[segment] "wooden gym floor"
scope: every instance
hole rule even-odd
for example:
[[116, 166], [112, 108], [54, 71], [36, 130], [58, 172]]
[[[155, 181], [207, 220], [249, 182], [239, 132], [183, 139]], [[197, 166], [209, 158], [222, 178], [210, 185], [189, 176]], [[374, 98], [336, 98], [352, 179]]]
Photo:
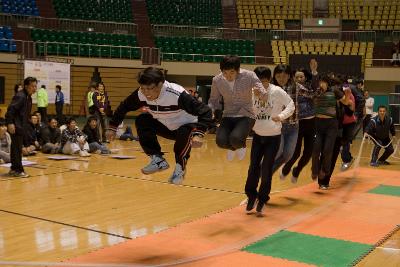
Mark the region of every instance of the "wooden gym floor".
[[[0, 167], [0, 265], [17, 266], [5, 261], [20, 262], [59, 262], [134, 239], [146, 236], [207, 217], [220, 212], [235, 208], [246, 198], [243, 192], [249, 161], [249, 152], [252, 141], [248, 141], [248, 150], [246, 160], [229, 162], [225, 158], [226, 151], [218, 148], [215, 144], [215, 135], [208, 135], [202, 148], [192, 150], [185, 181], [183, 186], [170, 185], [167, 181], [174, 168], [173, 142], [160, 138], [161, 145], [171, 166], [170, 170], [147, 176], [142, 174], [139, 169], [148, 163], [148, 158], [142, 151], [138, 142], [115, 141], [109, 147], [118, 150], [117, 154], [134, 155], [135, 159], [117, 160], [107, 156], [95, 155], [77, 160], [55, 161], [47, 159], [47, 155], [40, 154], [28, 159], [38, 162], [38, 166], [26, 167], [26, 171], [32, 176], [27, 179], [14, 179], [6, 176], [8, 169]], [[377, 266], [384, 262], [386, 266], [399, 266], [400, 258], [400, 235], [398, 231], [387, 241], [392, 249], [391, 251], [376, 249], [361, 262], [359, 266]], [[292, 185], [289, 178], [282, 183], [275, 173], [272, 187], [273, 195], [286, 194], [305, 186], [315, 189], [318, 185], [312, 184], [309, 165], [301, 174], [298, 184]], [[360, 167], [368, 167], [371, 144], [366, 144], [363, 150]], [[378, 170], [400, 170], [400, 158], [391, 158], [392, 165], [378, 168]], [[357, 156], [361, 140], [356, 140], [352, 147], [353, 156]], [[239, 212], [236, 216], [247, 216]], [[336, 172], [340, 171], [338, 162]], [[268, 220], [268, 213], [263, 220]], [[335, 193], [333, 188], [329, 194]]]

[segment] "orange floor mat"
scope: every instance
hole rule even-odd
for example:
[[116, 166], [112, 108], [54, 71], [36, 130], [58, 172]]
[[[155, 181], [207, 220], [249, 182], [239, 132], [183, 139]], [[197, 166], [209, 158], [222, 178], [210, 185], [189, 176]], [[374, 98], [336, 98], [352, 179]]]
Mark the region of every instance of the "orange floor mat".
[[244, 207], [241, 206], [191, 222], [183, 224], [159, 233], [124, 242], [111, 247], [104, 248], [68, 261], [75, 263], [107, 263], [130, 264], [164, 264], [183, 263], [188, 266], [246, 266], [310, 266], [303, 264], [258, 255], [254, 255], [238, 250], [245, 246], [283, 229], [292, 231], [369, 244], [375, 244], [395, 227], [400, 220], [400, 215], [397, 211], [400, 204], [400, 198], [396, 197], [366, 193], [380, 184], [393, 185], [400, 185], [400, 172], [360, 168], [337, 175], [332, 181], [332, 189], [325, 191], [319, 191], [315, 183], [273, 194], [266, 210], [266, 217], [260, 218], [244, 214]]

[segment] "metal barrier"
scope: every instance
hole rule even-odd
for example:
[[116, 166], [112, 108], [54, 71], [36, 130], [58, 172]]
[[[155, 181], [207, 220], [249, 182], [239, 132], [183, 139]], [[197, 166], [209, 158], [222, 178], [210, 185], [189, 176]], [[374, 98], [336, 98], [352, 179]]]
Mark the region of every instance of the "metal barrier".
[[35, 28], [54, 29], [58, 30], [79, 31], [88, 31], [109, 33], [128, 34], [137, 34], [137, 24], [131, 23], [109, 22], [86, 20], [76, 20], [60, 18], [47, 18], [35, 16], [31, 16], [19, 15], [0, 13], [0, 25], [5, 25], [14, 27], [25, 28]]
[[222, 28], [206, 27], [198, 26], [176, 25], [166, 25], [154, 24], [152, 26], [153, 36], [170, 36], [183, 37], [206, 38], [229, 39], [242, 39], [255, 40], [256, 36], [255, 29], [249, 29], [227, 28]]
[[129, 59], [136, 59], [141, 60], [144, 49], [147, 55], [149, 50], [155, 52], [159, 50], [158, 48], [144, 47], [120, 46], [107, 45], [85, 44], [58, 42], [38, 42], [18, 40], [0, 39], [0, 42], [8, 42], [10, 47], [16, 47], [16, 49], [12, 49], [0, 51], [1, 52], [15, 52], [22, 55], [27, 58], [54, 56], [86, 57], [97, 58]]
[[365, 59], [367, 65], [368, 62], [370, 66], [365, 66], [368, 67], [395, 67], [392, 62], [394, 60], [390, 59]]

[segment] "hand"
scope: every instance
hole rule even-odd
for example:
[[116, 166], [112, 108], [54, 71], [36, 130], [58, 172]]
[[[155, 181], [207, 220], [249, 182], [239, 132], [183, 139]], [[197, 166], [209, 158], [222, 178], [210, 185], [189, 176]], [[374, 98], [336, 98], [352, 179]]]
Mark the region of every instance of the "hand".
[[13, 124], [8, 124], [8, 132], [11, 134], [15, 134], [15, 125]]
[[316, 73], [317, 71], [318, 65], [318, 61], [317, 63], [316, 59], [311, 59], [309, 65], [312, 73]]
[[202, 146], [203, 142], [203, 137], [199, 136], [194, 136], [192, 139], [192, 147], [195, 148], [200, 148]]
[[262, 93], [260, 89], [255, 87], [254, 89], [253, 87], [253, 93], [256, 97], [260, 98], [262, 94]]
[[116, 134], [116, 132], [111, 130], [107, 130], [106, 132], [106, 136], [107, 140], [111, 141], [109, 142], [114, 141]]
[[281, 122], [281, 120], [279, 116], [274, 116], [270, 118], [275, 122]]
[[104, 114], [102, 113], [104, 113], [104, 108], [99, 108], [100, 113]]

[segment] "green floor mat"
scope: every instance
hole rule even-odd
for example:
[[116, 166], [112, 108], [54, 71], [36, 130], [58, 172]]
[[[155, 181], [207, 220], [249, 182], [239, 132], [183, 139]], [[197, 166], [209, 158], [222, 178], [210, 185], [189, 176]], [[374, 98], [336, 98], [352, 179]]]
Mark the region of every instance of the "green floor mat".
[[304, 263], [313, 264], [319, 266], [348, 266], [362, 255], [370, 250], [373, 247], [370, 245], [335, 239], [326, 238], [322, 237], [287, 231], [281, 231], [241, 250], [252, 253], [295, 261]]
[[379, 186], [368, 191], [368, 193], [380, 194], [387, 195], [396, 196], [400, 196], [400, 186], [393, 186], [383, 185], [379, 185]]

